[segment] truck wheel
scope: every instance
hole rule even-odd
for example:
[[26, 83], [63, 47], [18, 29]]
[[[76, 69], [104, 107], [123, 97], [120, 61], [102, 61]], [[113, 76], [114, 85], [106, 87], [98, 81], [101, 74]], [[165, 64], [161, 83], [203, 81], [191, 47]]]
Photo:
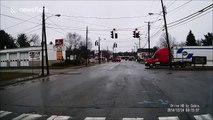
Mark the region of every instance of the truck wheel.
[[191, 66], [191, 63], [186, 63], [186, 66]]
[[181, 68], [185, 68], [185, 64], [183, 64], [182, 63]]
[[175, 68], [179, 68], [179, 65], [175, 64], [175, 66], [174, 64]]
[[150, 63], [149, 68], [153, 68], [153, 66], [155, 65], [151, 64]]

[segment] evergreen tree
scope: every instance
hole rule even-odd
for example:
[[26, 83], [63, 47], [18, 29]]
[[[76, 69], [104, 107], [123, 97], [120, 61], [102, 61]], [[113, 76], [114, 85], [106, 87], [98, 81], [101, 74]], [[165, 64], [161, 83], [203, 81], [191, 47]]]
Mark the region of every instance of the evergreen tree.
[[0, 30], [0, 49], [11, 48], [16, 48], [17, 47], [15, 43], [14, 44], [15, 39], [3, 30]]
[[197, 45], [194, 35], [191, 30], [190, 31], [187, 37], [186, 42], [186, 46], [196, 46]]
[[17, 40], [18, 45], [19, 43], [19, 47], [29, 47], [30, 46], [30, 42], [29, 44], [28, 39], [26, 35], [24, 34], [19, 34]]
[[204, 35], [205, 39], [201, 39], [202, 45], [204, 46], [208, 46], [213, 45], [213, 33], [209, 33], [206, 35]]

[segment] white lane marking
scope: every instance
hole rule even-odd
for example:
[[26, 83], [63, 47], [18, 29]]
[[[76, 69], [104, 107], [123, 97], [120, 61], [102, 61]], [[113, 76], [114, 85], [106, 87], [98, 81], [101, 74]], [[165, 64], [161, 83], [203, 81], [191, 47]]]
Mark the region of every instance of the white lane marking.
[[12, 113], [13, 112], [4, 111], [0, 111], [0, 118], [1, 118], [7, 115]]
[[46, 120], [67, 120], [71, 118], [70, 116], [61, 116], [53, 115]]
[[159, 117], [159, 120], [181, 120], [179, 118], [175, 116], [170, 116], [172, 117]]
[[213, 120], [213, 117], [209, 114], [205, 114], [203, 115], [196, 115], [193, 117], [197, 120]]
[[107, 118], [105, 117], [87, 117], [83, 120], [105, 120]]
[[144, 120], [144, 118], [124, 118], [121, 120]]
[[42, 115], [36, 114], [21, 114], [21, 115], [11, 120], [34, 120], [39, 118], [43, 116]]

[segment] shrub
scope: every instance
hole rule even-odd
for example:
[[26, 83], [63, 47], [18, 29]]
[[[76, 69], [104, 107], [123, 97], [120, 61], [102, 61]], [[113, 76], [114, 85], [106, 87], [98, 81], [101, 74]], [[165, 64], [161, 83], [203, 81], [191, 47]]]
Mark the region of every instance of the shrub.
[[78, 60], [66, 60], [64, 61], [52, 64], [52, 66], [62, 66], [75, 65], [80, 65], [80, 61]]

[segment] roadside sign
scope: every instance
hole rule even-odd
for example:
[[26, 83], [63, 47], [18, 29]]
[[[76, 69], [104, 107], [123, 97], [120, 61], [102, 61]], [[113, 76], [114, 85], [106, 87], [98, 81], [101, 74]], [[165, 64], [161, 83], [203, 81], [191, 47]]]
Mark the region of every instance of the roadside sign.
[[62, 60], [62, 51], [57, 51], [57, 60]]
[[55, 39], [55, 46], [60, 46], [64, 44], [63, 41], [63, 39]]
[[30, 58], [35, 59], [39, 59], [40, 57], [40, 52], [38, 51], [30, 51], [29, 54]]

